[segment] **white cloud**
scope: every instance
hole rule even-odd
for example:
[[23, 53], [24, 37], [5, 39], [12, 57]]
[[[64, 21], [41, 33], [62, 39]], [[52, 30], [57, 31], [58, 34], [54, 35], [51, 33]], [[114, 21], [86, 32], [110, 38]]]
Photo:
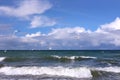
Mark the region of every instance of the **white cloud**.
[[[50, 32], [49, 33], [44, 35], [40, 32], [38, 32], [31, 34], [26, 34], [25, 36], [21, 37], [13, 36], [15, 37], [4, 36], [0, 36], [0, 49], [32, 49], [50, 49], [48, 48], [57, 49], [120, 49], [120, 38], [119, 33], [120, 35], [119, 23], [118, 23], [120, 19], [118, 17], [116, 20], [111, 23], [106, 24], [101, 26], [95, 31], [93, 31], [87, 30], [82, 27], [74, 27], [70, 28], [70, 27], [54, 29]], [[116, 26], [117, 25], [119, 26]], [[99, 30], [101, 31], [98, 31]]]
[[41, 36], [41, 32], [37, 32], [34, 34], [26, 34], [25, 37], [36, 37]]
[[44, 13], [44, 12], [52, 7], [52, 5], [48, 2], [44, 0], [22, 0], [19, 4], [18, 3], [16, 7], [2, 6], [0, 6], [0, 14], [5, 14], [10, 16], [21, 17], [25, 17], [35, 14], [40, 14]]
[[106, 41], [107, 39], [106, 43], [115, 45], [116, 46], [120, 46], [120, 36], [119, 38], [120, 30], [120, 18], [116, 18], [115, 21], [112, 22], [107, 24], [101, 25], [102, 26], [95, 31], [100, 34], [100, 33], [104, 33], [104, 35], [103, 37], [101, 36], [102, 39], [104, 36], [104, 42], [106, 38]]
[[54, 26], [56, 23], [56, 21], [45, 16], [35, 16], [31, 22], [31, 28], [43, 27], [50, 26]]
[[63, 28], [53, 29], [52, 32], [51, 32], [47, 35], [51, 36], [51, 35], [55, 37], [53, 38], [59, 39], [63, 38], [61, 39], [66, 38], [68, 38], [75, 37], [75, 36], [71, 36], [76, 34], [76, 36], [79, 35], [81, 33], [87, 32], [86, 31], [83, 27], [76, 27], [72, 28], [66, 27], [68, 28]]
[[[4, 6], [0, 6], [0, 15], [5, 15], [9, 16], [16, 17], [19, 19], [23, 20], [27, 20], [30, 21], [30, 26], [31, 24], [30, 28], [44, 27], [47, 26], [45, 27], [50, 26], [54, 26], [56, 23], [56, 21], [52, 19], [45, 16], [41, 16], [40, 15], [44, 13], [52, 7], [52, 4], [45, 0], [22, 0], [15, 6], [17, 7]], [[34, 16], [37, 14], [38, 16]]]
[[98, 30], [96, 31], [101, 32], [99, 31], [105, 32], [117, 30], [120, 30], [120, 18], [116, 18], [114, 22], [113, 20], [113, 22], [102, 25], [100, 26], [102, 27], [98, 28]]

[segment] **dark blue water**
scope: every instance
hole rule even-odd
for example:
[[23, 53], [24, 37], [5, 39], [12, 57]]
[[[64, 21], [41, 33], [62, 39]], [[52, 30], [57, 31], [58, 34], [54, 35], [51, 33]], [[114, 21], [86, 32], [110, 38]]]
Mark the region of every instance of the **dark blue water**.
[[76, 50], [51, 50], [47, 51], [29, 50], [24, 50], [18, 51], [20, 50], [14, 50], [2, 51], [1, 49], [0, 54], [0, 79], [15, 80], [21, 80], [19, 79], [28, 80], [120, 80], [120, 51], [118, 50], [80, 50], [82, 51]]

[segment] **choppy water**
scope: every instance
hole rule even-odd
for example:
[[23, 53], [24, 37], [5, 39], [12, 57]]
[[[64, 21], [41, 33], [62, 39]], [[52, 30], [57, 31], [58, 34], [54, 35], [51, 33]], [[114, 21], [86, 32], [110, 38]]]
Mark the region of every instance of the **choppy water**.
[[2, 51], [1, 49], [0, 54], [0, 80], [120, 80], [120, 51], [110, 50], [102, 51], [104, 50], [88, 50], [84, 51], [84, 50], [80, 51], [66, 50], [68, 51], [57, 50], [51, 51], [53, 50], [47, 51], [36, 51], [38, 50], [33, 51], [21, 50], [23, 51], [16, 50]]

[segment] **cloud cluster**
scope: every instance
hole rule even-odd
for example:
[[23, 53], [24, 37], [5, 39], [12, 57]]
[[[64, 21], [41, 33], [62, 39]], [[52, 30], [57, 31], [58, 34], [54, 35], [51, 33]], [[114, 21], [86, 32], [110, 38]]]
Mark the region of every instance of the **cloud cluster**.
[[82, 27], [75, 27], [69, 28], [71, 27], [61, 28], [53, 29], [52, 31], [47, 34], [42, 34], [41, 32], [37, 32], [32, 34], [26, 34], [25, 36], [19, 37], [15, 36], [11, 37], [0, 36], [0, 43], [3, 43], [1, 44], [0, 45], [0, 49], [32, 49], [69, 49], [67, 50], [72, 49], [120, 49], [120, 36], [119, 38], [120, 30], [120, 18], [117, 18], [116, 20], [110, 23], [102, 25], [95, 31], [93, 31], [87, 30]]
[[[25, 19], [31, 21], [31, 27], [34, 28], [40, 27], [43, 26], [54, 26], [56, 23], [54, 20], [47, 17], [44, 17], [40, 16], [41, 15], [51, 8], [52, 7], [52, 3], [51, 5], [48, 1], [42, 0], [20, 0], [22, 1], [18, 0], [20, 1], [19, 4], [18, 3], [15, 7], [5, 6], [0, 6], [0, 15], [5, 15], [13, 17], [22, 18], [25, 20]], [[38, 16], [34, 16], [36, 15], [40, 15]]]

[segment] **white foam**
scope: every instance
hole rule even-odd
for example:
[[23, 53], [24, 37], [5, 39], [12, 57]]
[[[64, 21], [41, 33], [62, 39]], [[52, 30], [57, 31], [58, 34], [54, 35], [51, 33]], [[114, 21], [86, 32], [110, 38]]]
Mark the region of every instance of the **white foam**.
[[57, 76], [71, 77], [82, 78], [91, 78], [92, 77], [91, 72], [88, 68], [82, 67], [77, 68], [73, 68], [59, 67], [4, 67], [0, 68], [0, 73], [7, 75], [42, 75], [46, 74], [44, 75]]
[[96, 57], [88, 56], [79, 56], [82, 58], [87, 58], [96, 59]]
[[53, 55], [51, 56], [55, 58], [61, 59], [61, 56]]
[[6, 57], [0, 57], [0, 62], [4, 60]]
[[60, 59], [63, 58], [74, 60], [75, 59], [81, 58], [85, 58], [88, 59], [86, 58], [96, 59], [96, 57], [88, 56], [62, 56], [52, 55], [52, 57]]
[[103, 71], [107, 72], [120, 73], [120, 67], [104, 67], [102, 68], [101, 66], [100, 68], [96, 68], [93, 70]]
[[75, 59], [80, 57], [78, 56], [62, 56], [52, 55], [52, 57], [60, 59], [63, 58], [74, 60]]
[[79, 56], [73, 56], [69, 57], [66, 58], [70, 59], [74, 59], [73, 60], [77, 58], [79, 58]]

